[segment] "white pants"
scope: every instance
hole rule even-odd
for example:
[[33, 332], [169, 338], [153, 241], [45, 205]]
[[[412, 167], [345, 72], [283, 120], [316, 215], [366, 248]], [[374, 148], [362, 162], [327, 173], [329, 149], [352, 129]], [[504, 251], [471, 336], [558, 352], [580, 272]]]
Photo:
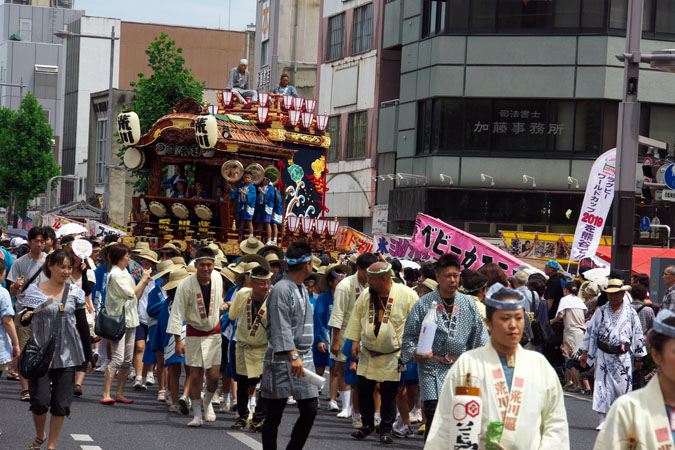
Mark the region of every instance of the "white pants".
[[108, 369], [115, 371], [118, 370], [129, 371], [131, 367], [134, 351], [136, 328], [127, 328], [123, 337], [118, 341], [110, 341], [111, 345], [111, 361]]

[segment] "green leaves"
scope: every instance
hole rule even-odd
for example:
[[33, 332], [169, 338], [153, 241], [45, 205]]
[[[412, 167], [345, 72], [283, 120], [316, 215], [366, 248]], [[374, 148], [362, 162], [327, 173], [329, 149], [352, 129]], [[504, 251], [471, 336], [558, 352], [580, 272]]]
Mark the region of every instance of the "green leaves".
[[[167, 34], [162, 33], [151, 42], [146, 51], [148, 58], [148, 66], [153, 73], [148, 77], [142, 73], [138, 74], [137, 82], [130, 83], [137, 97], [133, 104], [128, 107], [137, 113], [140, 120], [142, 133], [147, 132], [158, 119], [170, 112], [172, 107], [185, 97], [191, 97], [201, 101], [205, 83], [197, 81], [194, 77], [190, 69], [184, 67], [185, 61], [181, 55], [182, 49], [176, 47], [175, 41], [171, 40]], [[148, 174], [137, 174], [136, 181], [132, 183], [135, 192], [143, 193], [147, 190]], [[125, 150], [123, 147], [117, 155], [122, 159]]]
[[8, 108], [0, 108], [0, 172], [0, 195], [7, 196], [12, 193], [17, 202], [17, 214], [25, 215], [28, 203], [39, 194], [45, 191], [47, 182], [51, 177], [59, 174], [60, 170], [54, 159], [53, 152], [53, 132], [45, 117], [42, 107], [32, 93], [28, 92], [22, 101], [18, 111], [14, 112]]

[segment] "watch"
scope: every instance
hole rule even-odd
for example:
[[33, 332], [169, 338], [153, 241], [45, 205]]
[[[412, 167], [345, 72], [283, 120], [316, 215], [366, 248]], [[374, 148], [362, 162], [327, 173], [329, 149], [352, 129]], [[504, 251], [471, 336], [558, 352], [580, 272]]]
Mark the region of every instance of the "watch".
[[297, 353], [291, 355], [291, 360], [294, 361], [300, 358], [300, 355]]

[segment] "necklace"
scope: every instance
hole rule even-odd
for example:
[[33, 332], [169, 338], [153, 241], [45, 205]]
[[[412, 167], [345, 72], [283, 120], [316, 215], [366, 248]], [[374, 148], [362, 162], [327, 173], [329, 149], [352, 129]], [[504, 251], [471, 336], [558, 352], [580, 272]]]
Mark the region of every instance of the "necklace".
[[454, 296], [451, 300], [450, 298], [450, 302], [446, 302], [446, 300], [445, 299], [441, 297], [441, 299], [443, 303], [446, 307], [447, 308], [451, 308], [454, 304]]

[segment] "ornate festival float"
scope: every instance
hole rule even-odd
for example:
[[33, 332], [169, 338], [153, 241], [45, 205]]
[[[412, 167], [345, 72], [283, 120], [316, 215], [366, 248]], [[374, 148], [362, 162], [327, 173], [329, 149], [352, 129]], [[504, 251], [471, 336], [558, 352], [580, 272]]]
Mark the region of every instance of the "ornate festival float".
[[[307, 239], [313, 248], [334, 251], [339, 221], [325, 219], [326, 169], [326, 150], [330, 144], [330, 137], [326, 131], [328, 115], [315, 115], [316, 101], [297, 97], [259, 93], [257, 103], [248, 98], [242, 102], [231, 91], [217, 92], [218, 105], [202, 105], [193, 98], [184, 98], [166, 115], [157, 120], [148, 132], [141, 135], [139, 118], [134, 112], [124, 111], [117, 117], [120, 137], [125, 147], [124, 164], [131, 171], [149, 173], [147, 192], [133, 198], [133, 210], [130, 216], [129, 230], [137, 240], [150, 242], [152, 246], [160, 246], [169, 241], [182, 241], [185, 245], [205, 240], [218, 242], [226, 254], [240, 254], [235, 218], [236, 202], [230, 200], [230, 194], [240, 183], [245, 172], [251, 172], [254, 185], [259, 185], [266, 176], [280, 193], [283, 200], [283, 225], [279, 231], [279, 244], [285, 248], [296, 239]], [[179, 198], [163, 185], [164, 168], [172, 166], [187, 169], [187, 185], [202, 184], [205, 196], [195, 199], [191, 192]]]

